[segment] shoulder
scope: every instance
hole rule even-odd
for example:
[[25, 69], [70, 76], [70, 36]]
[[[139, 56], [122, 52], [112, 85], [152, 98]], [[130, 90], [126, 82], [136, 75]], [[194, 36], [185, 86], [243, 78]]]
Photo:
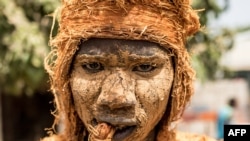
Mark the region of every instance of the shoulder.
[[205, 135], [199, 134], [189, 133], [177, 131], [176, 134], [176, 141], [216, 141], [216, 140], [212, 138]]

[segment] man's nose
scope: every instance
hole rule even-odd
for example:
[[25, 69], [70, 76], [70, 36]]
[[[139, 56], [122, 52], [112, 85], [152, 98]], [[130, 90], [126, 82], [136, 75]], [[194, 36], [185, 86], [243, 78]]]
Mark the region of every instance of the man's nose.
[[103, 107], [107, 107], [111, 110], [126, 108], [134, 108], [136, 103], [135, 91], [134, 84], [135, 82], [131, 80], [131, 77], [127, 76], [125, 73], [119, 72], [120, 73], [112, 74], [106, 78], [103, 84], [101, 92], [97, 100], [97, 105]]

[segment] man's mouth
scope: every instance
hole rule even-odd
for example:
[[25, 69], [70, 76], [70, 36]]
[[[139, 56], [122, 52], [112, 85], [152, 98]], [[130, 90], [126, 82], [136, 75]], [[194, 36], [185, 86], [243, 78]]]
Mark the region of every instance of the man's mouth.
[[104, 119], [104, 117], [102, 118], [94, 119], [92, 122], [93, 125], [95, 126], [99, 124], [100, 123], [105, 123], [109, 125], [116, 130], [115, 131], [115, 132], [112, 138], [112, 141], [121, 141], [128, 137], [131, 134], [135, 131], [137, 126], [135, 120], [133, 119], [127, 119], [121, 118], [123, 119], [119, 118], [121, 119], [118, 118], [114, 119], [105, 117]]
[[113, 137], [113, 141], [121, 141], [130, 135], [136, 128], [136, 126], [125, 126], [121, 128], [117, 127], [115, 127], [116, 129], [115, 133]]

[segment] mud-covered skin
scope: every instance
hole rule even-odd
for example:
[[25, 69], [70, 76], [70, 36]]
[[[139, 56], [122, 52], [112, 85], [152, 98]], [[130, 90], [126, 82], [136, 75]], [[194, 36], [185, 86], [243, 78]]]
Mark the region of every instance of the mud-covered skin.
[[98, 122], [104, 122], [110, 124], [116, 128], [131, 127], [132, 134], [129, 129], [121, 133], [115, 133], [113, 140], [126, 141], [142, 141], [148, 138], [155, 139], [149, 136], [153, 135], [152, 131], [162, 117], [165, 111], [174, 77], [174, 72], [171, 58], [168, 51], [163, 49], [156, 44], [145, 41], [137, 41], [110, 39], [91, 39], [82, 43], [78, 52], [75, 57], [72, 68], [70, 83], [76, 111], [86, 127], [87, 127], [89, 132], [91, 132], [91, 126], [95, 127]]

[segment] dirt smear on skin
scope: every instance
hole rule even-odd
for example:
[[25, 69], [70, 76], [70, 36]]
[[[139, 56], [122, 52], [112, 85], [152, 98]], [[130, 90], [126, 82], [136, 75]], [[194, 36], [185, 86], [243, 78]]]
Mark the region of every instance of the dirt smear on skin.
[[[141, 136], [145, 137], [152, 130], [152, 126], [157, 124], [165, 110], [169, 95], [173, 80], [173, 71], [172, 56], [170, 52], [162, 49], [159, 45], [144, 41], [144, 45], [152, 45], [147, 48], [140, 45], [136, 48], [125, 47], [128, 49], [123, 50], [124, 46], [120, 46], [120, 50], [114, 52], [114, 48], [105, 47], [106, 50], [110, 50], [113, 52], [99, 51], [102, 49], [89, 48], [89, 46], [85, 46], [86, 50], [91, 50], [91, 55], [85, 54], [82, 52], [76, 56], [72, 73], [71, 87], [75, 104], [75, 108], [81, 118], [87, 126], [88, 131], [92, 134], [96, 134], [94, 131], [95, 126], [91, 125], [90, 120], [86, 121], [86, 118], [91, 119], [95, 117], [90, 114], [91, 113], [97, 116], [102, 115], [119, 118], [122, 117], [128, 119], [134, 119], [139, 126], [143, 126], [143, 130], [139, 129], [135, 132], [139, 132], [136, 136]], [[105, 70], [101, 71], [97, 74], [92, 74], [83, 70], [82, 65], [91, 62], [100, 62], [104, 66]], [[137, 74], [133, 71], [131, 71], [133, 67], [145, 63], [153, 63], [149, 65], [156, 67], [152, 72], [144, 74]], [[99, 102], [105, 101], [100, 105], [104, 104], [109, 105], [108, 109], [96, 106], [93, 107], [96, 101]], [[135, 107], [120, 108], [122, 103], [136, 103]], [[163, 113], [162, 114], [154, 114], [155, 110], [153, 109], [161, 109], [159, 113]], [[144, 56], [141, 55], [144, 49], [151, 52], [144, 52]], [[93, 42], [104, 41], [99, 39], [100, 40], [90, 40]], [[132, 42], [135, 44], [129, 44], [132, 46], [139, 42]], [[93, 52], [101, 52], [101, 54], [95, 53]], [[83, 45], [80, 49], [84, 49]], [[157, 73], [157, 78], [154, 77]], [[142, 109], [143, 106], [146, 110]], [[113, 45], [111, 42], [109, 45]], [[126, 99], [124, 96], [125, 93]]]
[[69, 141], [76, 141], [86, 139], [87, 132], [76, 113], [69, 84], [70, 73], [73, 58], [78, 49], [80, 43], [91, 38], [109, 38], [135, 40], [145, 40], [157, 43], [165, 48], [170, 49], [174, 57], [174, 82], [168, 106], [164, 115], [159, 125], [159, 131], [157, 134], [157, 141], [169, 140], [174, 141], [175, 137], [174, 129], [170, 128], [170, 124], [180, 118], [193, 92], [193, 86], [194, 72], [190, 65], [188, 52], [186, 51], [185, 44], [187, 37], [192, 35], [199, 30], [200, 26], [197, 14], [190, 6], [190, 0], [168, 0], [159, 2], [159, 0], [94, 0], [62, 0], [62, 4], [59, 22], [59, 31], [55, 38], [51, 38], [50, 44], [52, 47], [52, 51], [45, 60], [45, 67], [50, 76], [51, 85], [51, 89], [55, 97], [55, 102], [57, 110], [54, 112], [55, 118], [55, 125], [58, 125], [63, 117], [64, 130], [57, 137], [62, 141], [66, 139]]

